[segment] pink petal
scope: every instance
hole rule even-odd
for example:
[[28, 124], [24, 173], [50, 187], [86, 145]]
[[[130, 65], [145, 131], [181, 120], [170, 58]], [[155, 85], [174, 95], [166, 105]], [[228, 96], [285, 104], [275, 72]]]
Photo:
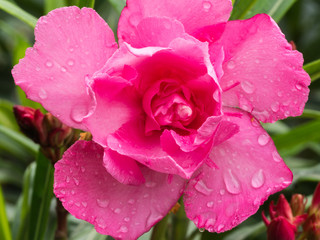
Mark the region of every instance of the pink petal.
[[203, 1], [193, 0], [178, 0], [174, 1], [168, 0], [153, 0], [155, 1], [142, 0], [136, 1], [128, 0], [127, 5], [122, 12], [119, 21], [118, 35], [120, 43], [125, 42], [131, 43], [130, 41], [130, 35], [135, 33], [135, 30], [143, 18], [150, 17], [168, 17], [180, 21], [184, 26], [187, 33], [191, 34], [200, 28], [218, 23], [227, 21], [229, 17], [232, 7], [231, 0], [207, 0]]
[[[112, 77], [107, 74], [100, 73], [95, 75], [91, 84], [91, 87], [95, 97], [96, 103], [95, 111], [88, 117], [83, 120], [89, 130], [92, 134], [94, 140], [103, 146], [106, 146], [106, 142], [107, 136], [120, 128], [123, 124], [136, 118], [141, 114], [141, 109], [138, 97], [130, 81], [118, 76]], [[124, 66], [123, 70], [127, 68]]]
[[134, 28], [132, 28], [132, 33], [127, 36], [126, 42], [130, 43], [131, 46], [138, 48], [146, 47], [151, 46], [168, 47], [169, 43], [174, 39], [178, 37], [181, 37], [185, 35], [184, 27], [179, 21], [165, 17], [149, 17], [141, 20], [138, 25]]
[[[179, 155], [169, 154], [163, 150], [160, 141], [160, 133], [156, 133], [146, 136], [144, 132], [144, 120], [140, 119], [132, 121], [125, 124], [117, 131], [113, 134], [110, 134], [107, 140], [108, 147], [122, 155], [132, 158], [154, 170], [160, 172], [179, 175], [184, 178], [189, 178], [198, 166], [199, 162], [194, 165], [184, 165], [183, 162], [184, 158]], [[189, 154], [185, 153], [185, 157]], [[201, 154], [200, 161], [203, 156]], [[192, 157], [195, 158], [196, 154]], [[208, 153], [208, 148], [206, 154]]]
[[111, 175], [121, 183], [124, 184], [138, 185], [143, 183], [146, 181], [145, 180], [138, 165], [137, 165], [136, 161], [128, 157], [121, 155], [116, 152], [109, 149], [105, 149], [103, 160], [103, 164], [104, 166]]
[[184, 180], [176, 176], [170, 176], [152, 171], [144, 166], [140, 168], [146, 180], [145, 184], [137, 186], [127, 185], [122, 184], [109, 175], [102, 165], [103, 148], [93, 142], [79, 141], [69, 149], [55, 166], [55, 178], [54, 191], [57, 197], [59, 197], [66, 209], [77, 218], [87, 221], [94, 225], [97, 231], [102, 234], [111, 235], [117, 239], [134, 240], [150, 229], [153, 225], [164, 217], [178, 200], [182, 193], [185, 184]]
[[225, 31], [219, 41], [218, 41], [211, 46], [211, 53], [212, 61], [216, 63], [215, 56], [223, 47], [225, 54], [225, 58], [223, 66], [224, 74], [220, 81], [221, 86], [223, 90], [223, 105], [238, 107], [251, 113], [262, 122], [271, 122], [291, 116], [301, 115], [306, 101], [307, 101], [309, 90], [307, 86], [310, 84], [310, 78], [306, 72], [302, 69], [303, 61], [302, 54], [297, 51], [292, 51], [291, 45], [287, 41], [279, 28], [276, 24], [268, 15], [261, 14], [247, 20], [243, 20], [231, 21], [227, 23]]
[[67, 7], [54, 10], [46, 16], [40, 18], [35, 29], [35, 36], [36, 42], [33, 47], [27, 50], [25, 58], [20, 60], [19, 64], [15, 66], [12, 72], [16, 84], [22, 88], [30, 99], [41, 103], [45, 108], [56, 116], [66, 124], [72, 127], [86, 129], [81, 122], [83, 118], [92, 111], [93, 103], [91, 96], [87, 92], [85, 77], [92, 74], [104, 65], [107, 59], [113, 54], [117, 47], [112, 31], [105, 22], [94, 10], [88, 8]]
[[188, 184], [184, 200], [187, 216], [194, 221], [198, 228], [205, 228], [211, 232], [222, 232], [231, 229], [246, 219], [257, 211], [259, 207], [267, 198], [271, 194], [281, 190], [289, 185], [292, 180], [292, 174], [280, 157], [271, 139], [265, 131], [255, 119], [249, 114], [237, 109], [225, 108], [225, 119], [238, 124], [240, 128], [240, 132], [218, 146], [213, 147], [209, 157], [217, 165], [218, 169], [211, 168], [205, 165], [200, 168], [195, 176]]

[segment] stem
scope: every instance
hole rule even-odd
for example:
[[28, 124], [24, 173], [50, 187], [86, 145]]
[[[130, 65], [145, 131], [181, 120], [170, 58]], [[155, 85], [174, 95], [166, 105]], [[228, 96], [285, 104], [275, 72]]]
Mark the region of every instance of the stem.
[[167, 223], [169, 218], [169, 214], [167, 214], [161, 221], [157, 223], [153, 229], [151, 238], [149, 239], [152, 240], [166, 240], [166, 235]]
[[187, 217], [186, 216], [182, 199], [180, 199], [179, 202], [181, 206], [180, 207], [177, 213], [173, 217], [173, 239], [176, 240], [185, 240], [189, 222], [189, 221]]
[[67, 240], [67, 217], [68, 213], [63, 206], [60, 200], [59, 199], [55, 199], [57, 200], [56, 210], [57, 218], [57, 227], [55, 235], [55, 240]]

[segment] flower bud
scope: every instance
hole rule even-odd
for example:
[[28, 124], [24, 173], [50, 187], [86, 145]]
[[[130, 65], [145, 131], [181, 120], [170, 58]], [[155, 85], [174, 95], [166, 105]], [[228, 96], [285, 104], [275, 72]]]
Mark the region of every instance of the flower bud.
[[292, 210], [293, 216], [296, 216], [304, 214], [305, 210], [306, 200], [303, 195], [299, 194], [294, 194], [291, 199], [290, 204]]
[[296, 226], [295, 226], [288, 221], [285, 217], [281, 216], [279, 216], [271, 221], [271, 223], [269, 224], [267, 232], [268, 240], [295, 240], [295, 234], [297, 230]]

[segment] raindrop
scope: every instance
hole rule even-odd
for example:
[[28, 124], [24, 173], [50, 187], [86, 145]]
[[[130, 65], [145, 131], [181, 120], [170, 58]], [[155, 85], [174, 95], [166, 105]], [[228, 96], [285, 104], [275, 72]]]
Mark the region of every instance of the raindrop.
[[205, 230], [205, 228], [199, 228], [199, 232], [204, 232]]
[[36, 71], [39, 72], [41, 70], [40, 67], [36, 67]]
[[223, 230], [224, 227], [226, 227], [222, 224], [220, 224], [217, 229], [219, 233], [222, 229]]
[[219, 90], [216, 90], [213, 94], [213, 99], [217, 102], [219, 102], [220, 95]]
[[128, 232], [128, 228], [125, 226], [121, 226], [119, 230], [119, 232], [123, 232], [124, 233]]
[[211, 2], [207, 1], [203, 1], [203, 8], [205, 12], [207, 12], [211, 9], [212, 5]]
[[156, 182], [146, 182], [145, 185], [146, 187], [151, 188], [155, 187], [157, 185]]
[[51, 61], [47, 61], [46, 64], [47, 67], [50, 68], [54, 65], [53, 64]]
[[79, 180], [77, 178], [73, 177], [74, 182], [78, 187], [79, 184]]
[[275, 150], [272, 154], [273, 158], [275, 162], [280, 162], [282, 159], [278, 152], [276, 151]]
[[65, 67], [61, 67], [60, 70], [65, 73], [66, 71], [67, 73], [67, 69]]
[[130, 16], [129, 19], [129, 23], [134, 27], [136, 27], [140, 21], [140, 15], [136, 14], [134, 14]]
[[215, 202], [211, 201], [207, 203], [207, 207], [210, 208], [212, 208], [214, 204], [214, 203]]
[[245, 92], [249, 94], [253, 93], [255, 89], [255, 87], [251, 82], [247, 81], [242, 81], [241, 84], [241, 86], [244, 91]]
[[47, 98], [47, 92], [43, 89], [41, 88], [38, 94], [40, 99], [42, 99], [43, 100]]
[[82, 206], [85, 207], [87, 207], [87, 202], [82, 202]]
[[220, 189], [220, 195], [224, 195], [225, 194], [225, 190], [224, 189]]
[[274, 112], [278, 112], [280, 107], [280, 104], [278, 102], [274, 102], [271, 106], [272, 111]]
[[224, 180], [226, 187], [227, 191], [232, 194], [239, 194], [242, 190], [241, 191], [241, 186], [239, 182], [235, 176], [233, 174], [231, 169], [227, 169], [229, 170], [225, 172], [223, 178], [224, 176]]
[[130, 204], [134, 204], [135, 202], [135, 200], [133, 199], [129, 199], [128, 202]]
[[73, 66], [74, 64], [74, 60], [70, 59], [69, 59], [67, 63], [69, 66]]
[[125, 217], [124, 220], [125, 222], [129, 222], [130, 220], [130, 218], [129, 217]]
[[258, 188], [262, 187], [265, 181], [265, 177], [262, 169], [261, 169], [255, 173], [252, 178], [251, 183], [252, 187], [254, 188]]
[[107, 225], [104, 221], [105, 220], [99, 219], [101, 220], [97, 221], [97, 226], [103, 229], [104, 229], [108, 226]]
[[149, 196], [149, 194], [146, 194], [142, 197], [144, 198], [148, 198]]
[[196, 190], [201, 193], [208, 196], [209, 195], [210, 195], [213, 190], [207, 187], [207, 185], [202, 181], [204, 180], [200, 180], [196, 183], [195, 188]]
[[261, 134], [258, 138], [258, 141], [259, 145], [264, 146], [270, 141], [270, 136], [264, 133], [265, 134]]
[[81, 168], [81, 172], [83, 172], [84, 173], [86, 169], [85, 168], [84, 166], [81, 166], [80, 170]]
[[66, 182], [69, 183], [70, 181], [70, 177], [68, 176], [66, 176]]
[[109, 201], [104, 199], [97, 199], [96, 201], [98, 206], [102, 208], [106, 208], [109, 204]]
[[304, 87], [299, 83], [298, 83], [295, 85], [298, 90], [300, 90]]
[[234, 69], [235, 68], [235, 64], [234, 61], [230, 60], [227, 64], [227, 68], [230, 69]]
[[114, 211], [114, 213], [118, 214], [122, 211], [121, 210], [120, 208], [116, 208]]
[[71, 111], [71, 116], [70, 116], [73, 121], [77, 123], [80, 123], [82, 121], [83, 117], [87, 115], [88, 113], [88, 109], [84, 106], [74, 106]]

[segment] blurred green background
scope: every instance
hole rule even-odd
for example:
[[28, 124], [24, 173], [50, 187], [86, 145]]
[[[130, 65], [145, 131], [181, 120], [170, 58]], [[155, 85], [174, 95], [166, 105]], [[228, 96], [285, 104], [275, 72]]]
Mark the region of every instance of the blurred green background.
[[[35, 161], [38, 150], [36, 145], [20, 133], [14, 120], [11, 108], [13, 104], [21, 104], [37, 107], [38, 105], [27, 101], [21, 92], [19, 94], [11, 75], [12, 66], [17, 63], [19, 58], [23, 58], [26, 47], [33, 45], [34, 39], [33, 28], [11, 15], [1, 10], [1, 4], [8, 2], [14, 3], [29, 13], [38, 18], [54, 8], [70, 4], [73, 1], [51, 0], [22, 0], [8, 1], [0, 0], [0, 156], [0, 184], [4, 193], [5, 206], [9, 221], [13, 239], [28, 239], [26, 233], [30, 227], [28, 222], [32, 213], [32, 198], [38, 183], [34, 183], [35, 179], [36, 166]], [[300, 193], [310, 196], [320, 178], [320, 81], [316, 81], [320, 73], [320, 64], [316, 62], [315, 67], [308, 68], [314, 73], [314, 80], [310, 87], [310, 97], [304, 115], [298, 118], [291, 118], [272, 124], [264, 124], [264, 126], [272, 136], [281, 155], [294, 173], [294, 183], [283, 192], [289, 198], [294, 193]], [[306, 65], [320, 59], [320, 0], [235, 0], [232, 19], [247, 18], [257, 13], [271, 13], [280, 26], [288, 41], [294, 41], [298, 50], [303, 53]], [[267, 207], [269, 200], [258, 213], [233, 230], [219, 235], [206, 232], [200, 233], [190, 222], [188, 233], [184, 238], [205, 240], [206, 239], [266, 239], [266, 230], [261, 220], [261, 210]], [[117, 23], [121, 10], [125, 4], [125, 0], [95, 0], [95, 9], [108, 23], [116, 34]], [[54, 201], [50, 202], [53, 195], [48, 196], [49, 205], [43, 207], [48, 213], [35, 220], [38, 227], [42, 227], [38, 237], [28, 240], [45, 239], [53, 239], [54, 228], [55, 224]], [[69, 216], [70, 239], [105, 239], [108, 237], [97, 234], [89, 224], [75, 219]], [[173, 227], [178, 224], [181, 214], [172, 217], [170, 223]], [[146, 234], [140, 239], [147, 239], [150, 234]], [[50, 167], [46, 166], [47, 171], [51, 172]], [[276, 195], [269, 199], [278, 199]], [[0, 202], [0, 220], [1, 216], [1, 200]]]

